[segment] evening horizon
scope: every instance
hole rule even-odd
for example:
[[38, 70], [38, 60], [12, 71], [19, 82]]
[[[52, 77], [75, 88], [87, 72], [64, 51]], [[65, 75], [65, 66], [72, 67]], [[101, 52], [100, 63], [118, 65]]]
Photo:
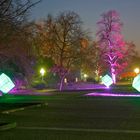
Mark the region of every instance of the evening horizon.
[[32, 20], [37, 20], [46, 19], [48, 14], [52, 14], [54, 16], [58, 15], [59, 12], [68, 11], [73, 11], [77, 13], [81, 18], [81, 19], [83, 22], [85, 29], [89, 29], [91, 32], [91, 38], [92, 36], [94, 40], [97, 29], [97, 20], [98, 22], [101, 17], [101, 14], [109, 10], [116, 10], [120, 15], [122, 23], [123, 23], [122, 32], [124, 38], [127, 42], [131, 42], [132, 41], [136, 45], [136, 49], [140, 52], [140, 40], [139, 42], [140, 31], [139, 27], [140, 19], [138, 13], [139, 15], [140, 9], [139, 10], [140, 1], [138, 0], [133, 0], [135, 1], [127, 0], [122, 1], [120, 0], [116, 1], [110, 0], [104, 0], [101, 2], [98, 1], [100, 0], [76, 0], [76, 2], [73, 0], [70, 1], [60, 0], [59, 3], [55, 0], [51, 1], [52, 0], [42, 0], [42, 2], [35, 6], [32, 10], [29, 18]]

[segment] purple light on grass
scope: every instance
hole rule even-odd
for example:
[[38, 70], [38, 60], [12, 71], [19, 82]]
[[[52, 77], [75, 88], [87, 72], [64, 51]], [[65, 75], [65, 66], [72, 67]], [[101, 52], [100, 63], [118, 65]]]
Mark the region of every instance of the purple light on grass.
[[24, 90], [19, 90], [13, 89], [15, 90], [11, 90], [9, 93], [9, 94], [16, 95], [41, 95], [45, 96], [52, 95], [51, 93], [45, 90], [40, 90], [42, 91], [36, 90], [32, 90], [28, 89]]
[[78, 83], [70, 85], [65, 85], [64, 89], [67, 90], [82, 90], [95, 89], [108, 89], [105, 85], [101, 84], [97, 84], [85, 83]]
[[114, 93], [89, 93], [85, 95], [88, 96], [101, 96], [114, 97], [140, 97], [140, 94], [124, 94], [118, 93], [120, 94]]
[[111, 87], [109, 86], [105, 87], [108, 89]]

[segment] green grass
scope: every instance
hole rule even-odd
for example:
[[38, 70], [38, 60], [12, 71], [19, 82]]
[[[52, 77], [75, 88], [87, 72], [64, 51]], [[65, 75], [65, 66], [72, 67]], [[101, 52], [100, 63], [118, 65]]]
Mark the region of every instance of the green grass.
[[[0, 132], [0, 140], [25, 140], [25, 135], [27, 140], [29, 139], [32, 140], [76, 140], [126, 140], [124, 139], [131, 140], [138, 140], [140, 137], [140, 133], [119, 133], [111, 132], [113, 133], [103, 132], [91, 132], [68, 130], [70, 131], [61, 130], [57, 130], [42, 129], [45, 128], [49, 128], [84, 129], [97, 129], [102, 130], [100, 129], [113, 130], [134, 130], [140, 131], [140, 98], [136, 98], [106, 97], [87, 97], [82, 95], [92, 91], [81, 91], [75, 92], [77, 91], [67, 92], [54, 92], [49, 96], [14, 96], [8, 95], [2, 99], [0, 99], [0, 109], [2, 108], [1, 105], [7, 101], [13, 104], [18, 105], [18, 103], [24, 103], [47, 102], [49, 106], [44, 106], [25, 109], [24, 111], [18, 111], [13, 113], [7, 114], [0, 114], [0, 120], [4, 122], [9, 121], [17, 121], [17, 128], [7, 131]], [[114, 91], [119, 89], [114, 88]]]
[[54, 131], [45, 131], [39, 130], [35, 131], [31, 130], [19, 130], [15, 129], [15, 130], [8, 131], [6, 132], [0, 133], [1, 134], [0, 138], [2, 139], [0, 140], [17, 140], [15, 139], [26, 140], [24, 139], [29, 140], [115, 140], [113, 139], [122, 140], [139, 140], [140, 136], [139, 134], [134, 134], [136, 135], [130, 134], [121, 134], [111, 133], [113, 134], [105, 133], [93, 133], [86, 132], [88, 133], [80, 132], [72, 132]]

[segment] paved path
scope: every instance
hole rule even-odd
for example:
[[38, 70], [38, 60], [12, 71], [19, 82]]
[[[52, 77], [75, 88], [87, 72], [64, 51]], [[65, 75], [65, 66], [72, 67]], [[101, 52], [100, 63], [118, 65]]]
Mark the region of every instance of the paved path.
[[83, 129], [79, 128], [64, 128], [50, 127], [17, 127], [17, 129], [32, 130], [45, 130], [60, 131], [67, 131], [82, 132], [96, 132], [111, 133], [127, 133], [131, 134], [129, 133], [134, 134], [140, 134], [140, 130], [117, 130], [113, 129], [115, 130], [111, 129], [85, 129], [81, 128]]

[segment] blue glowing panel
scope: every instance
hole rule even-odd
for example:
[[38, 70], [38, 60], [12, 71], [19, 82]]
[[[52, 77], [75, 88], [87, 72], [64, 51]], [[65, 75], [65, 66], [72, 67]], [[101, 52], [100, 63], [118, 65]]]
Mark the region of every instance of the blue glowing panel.
[[112, 84], [113, 84], [113, 80], [112, 79], [109, 75], [106, 75], [101, 78], [103, 79], [101, 79], [103, 84], [108, 87]]
[[134, 79], [132, 85], [132, 87], [136, 89], [136, 90], [140, 92], [140, 74], [138, 74]]
[[4, 93], [6, 94], [7, 93], [16, 86], [14, 84], [11, 80], [6, 74], [2, 73], [0, 76], [0, 90]]

